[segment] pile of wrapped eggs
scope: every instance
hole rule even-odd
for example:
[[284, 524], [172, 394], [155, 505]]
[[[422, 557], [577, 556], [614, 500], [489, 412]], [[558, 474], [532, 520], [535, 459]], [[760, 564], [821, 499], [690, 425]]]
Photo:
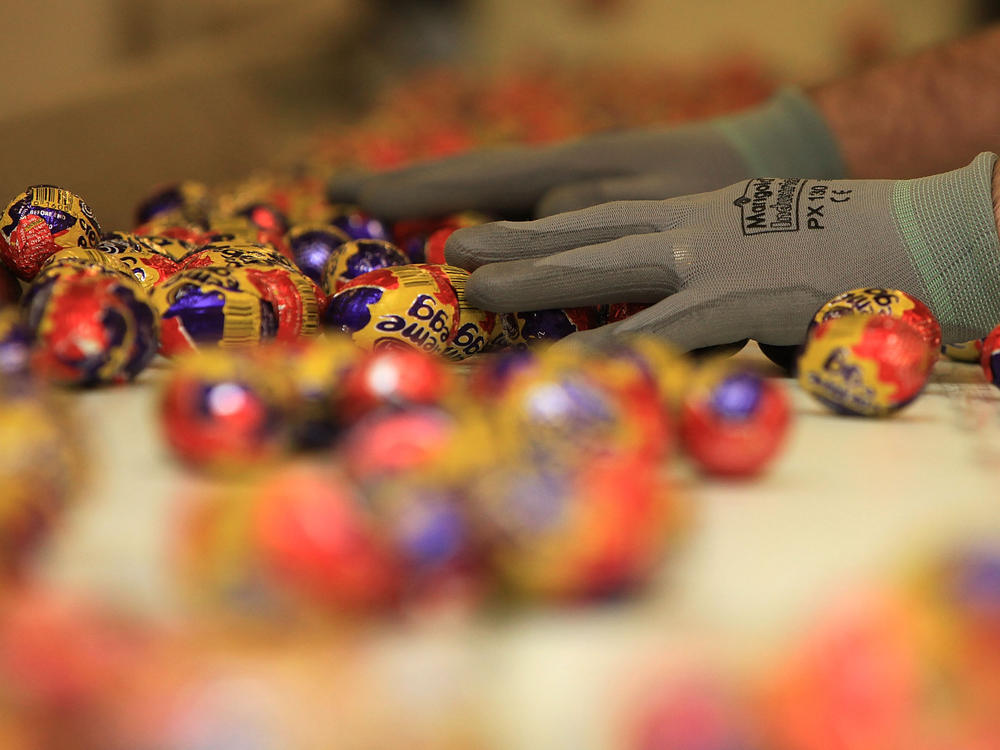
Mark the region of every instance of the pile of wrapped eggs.
[[[488, 593], [509, 593], [558, 600], [589, 600], [633, 591], [654, 576], [692, 510], [685, 496], [674, 488], [671, 457], [678, 445], [700, 470], [724, 477], [748, 477], [762, 472], [780, 451], [791, 414], [781, 384], [719, 360], [696, 366], [661, 342], [642, 339], [599, 353], [568, 346], [487, 354], [467, 373], [419, 347], [387, 346], [363, 352], [346, 335], [237, 351], [208, 350], [179, 360], [163, 386], [161, 415], [166, 439], [176, 457], [212, 476], [251, 476], [249, 482], [224, 482], [193, 502], [179, 539], [187, 584], [208, 599], [284, 610], [290, 602], [343, 610], [394, 607], [461, 595], [475, 601]], [[291, 465], [278, 459], [299, 456]]]
[[[5, 580], [19, 580], [81, 481], [80, 441], [63, 402], [38, 390], [29, 373], [71, 387], [124, 383], [142, 376], [159, 354], [173, 361], [159, 389], [162, 436], [178, 460], [213, 480], [184, 506], [174, 538], [180, 577], [193, 598], [256, 615], [294, 611], [383, 612], [440, 602], [474, 604], [498, 594], [566, 601], [605, 599], [638, 589], [653, 577], [694, 511], [675, 480], [678, 452], [705, 474], [728, 478], [755, 477], [779, 455], [792, 418], [783, 384], [726, 361], [691, 361], [657, 340], [635, 339], [603, 351], [531, 347], [634, 314], [635, 304], [496, 314], [472, 308], [465, 298], [466, 271], [446, 265], [444, 245], [451, 232], [489, 219], [472, 213], [388, 225], [351, 206], [329, 205], [319, 181], [307, 178], [254, 178], [219, 192], [189, 181], [159, 191], [140, 204], [133, 230], [104, 233], [86, 202], [68, 190], [39, 184], [14, 198], [0, 220], [0, 295], [0, 431], [5, 457], [0, 468], [0, 566]], [[910, 747], [929, 737], [984, 748], [997, 733], [998, 556], [995, 549], [965, 550], [925, 575], [920, 606], [882, 601], [829, 615], [768, 674], [752, 708], [732, 685], [699, 682], [652, 692], [630, 747], [726, 747], [760, 742], [805, 750], [826, 748], [832, 736], [845, 747]], [[190, 662], [226, 650], [189, 642], [152, 644], [82, 604], [70, 606], [29, 589], [7, 599], [0, 613], [0, 670], [17, 701], [56, 732], [71, 705], [78, 716], [114, 719], [85, 724], [121, 733], [114, 744], [103, 737], [91, 746], [182, 747], [184, 731], [288, 742], [287, 715], [220, 715], [204, 698], [246, 682], [205, 678]], [[861, 289], [838, 295], [817, 312], [797, 361], [800, 386], [839, 413], [885, 417], [912, 402], [925, 386], [941, 345], [940, 328], [924, 304], [901, 290]], [[469, 108], [456, 105], [454, 129], [399, 131], [367, 127], [335, 148], [362, 162], [383, 166], [459, 150], [480, 139], [457, 127]], [[612, 109], [602, 105], [562, 120], [538, 109], [539, 83], [528, 78], [507, 81], [483, 115], [527, 141], [541, 141], [578, 132]], [[944, 345], [947, 357], [981, 362], [990, 381], [1000, 381], [1000, 327], [984, 341]], [[752, 70], [733, 79], [729, 99], [690, 104], [700, 114], [734, 107], [733, 91], [758, 100], [771, 84]], [[649, 77], [607, 86], [633, 107]], [[328, 683], [299, 679], [280, 705], [310, 704], [309, 686]], [[953, 692], [926, 711], [943, 682]], [[270, 677], [298, 673], [284, 662]]]
[[[85, 387], [134, 381], [159, 355], [172, 361], [161, 388], [162, 431], [173, 453], [186, 465], [229, 476], [254, 467], [274, 467], [280, 478], [237, 492], [239, 514], [259, 506], [262, 520], [242, 519], [255, 562], [244, 571], [252, 581], [264, 580], [259, 564], [290, 584], [273, 590], [324, 587], [324, 597], [350, 604], [359, 598], [333, 581], [305, 583], [312, 575], [334, 576], [336, 550], [316, 550], [312, 562], [292, 532], [302, 511], [350, 536], [381, 584], [359, 585], [382, 607], [410, 590], [439, 589], [450, 578], [423, 558], [453, 560], [476, 592], [509, 580], [514, 588], [557, 598], [589, 598], [633, 589], [652, 574], [684, 514], [663, 467], [676, 444], [706, 473], [729, 477], [753, 476], [766, 469], [784, 441], [790, 413], [782, 386], [743, 369], [714, 362], [698, 367], [660, 342], [639, 339], [596, 354], [567, 347], [539, 352], [528, 347], [627, 316], [638, 306], [620, 305], [499, 315], [476, 309], [464, 298], [468, 272], [443, 263], [442, 243], [456, 229], [485, 220], [474, 213], [387, 225], [353, 207], [330, 205], [315, 180], [249, 182], [217, 194], [192, 181], [160, 190], [139, 206], [135, 231], [103, 233], [87, 203], [68, 190], [34, 185], [9, 203], [0, 231], [2, 259], [26, 286], [19, 308], [9, 306], [0, 333], [0, 350], [11, 379], [33, 375], [67, 386]], [[213, 522], [233, 531], [221, 500], [195, 526], [208, 535], [188, 558], [211, 560]], [[281, 477], [279, 461], [303, 455], [322, 456], [326, 477]], [[280, 488], [299, 484], [318, 490], [286, 493]], [[473, 364], [456, 369], [449, 363], [474, 357]], [[594, 528], [604, 529], [604, 546], [592, 538]], [[358, 562], [344, 551], [345, 570]]]

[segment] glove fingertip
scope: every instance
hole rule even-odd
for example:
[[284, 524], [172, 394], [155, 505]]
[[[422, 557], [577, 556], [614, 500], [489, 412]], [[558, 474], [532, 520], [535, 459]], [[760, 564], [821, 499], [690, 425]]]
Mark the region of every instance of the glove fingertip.
[[447, 239], [444, 250], [445, 260], [449, 264], [473, 271], [488, 262], [479, 249], [481, 245], [480, 241], [485, 225], [460, 228], [452, 233]]
[[597, 350], [608, 347], [617, 341], [622, 334], [620, 330], [620, 322], [616, 323], [611, 323], [589, 330], [573, 333], [557, 342], [554, 346], [563, 347], [573, 347], [591, 350]]
[[516, 273], [512, 273], [506, 264], [487, 264], [475, 270], [469, 278], [466, 287], [466, 297], [471, 304], [482, 309], [497, 312], [516, 312], [521, 309], [525, 309], [525, 301], [521, 299], [518, 290], [522, 286], [520, 277]]

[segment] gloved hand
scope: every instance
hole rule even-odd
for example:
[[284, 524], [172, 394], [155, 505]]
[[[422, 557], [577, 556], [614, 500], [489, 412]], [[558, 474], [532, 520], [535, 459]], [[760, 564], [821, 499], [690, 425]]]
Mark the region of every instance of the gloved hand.
[[877, 180], [751, 179], [717, 191], [660, 201], [621, 201], [529, 222], [500, 222], [462, 229], [451, 236], [445, 250], [448, 262], [475, 270], [467, 283], [467, 298], [474, 304], [492, 311], [516, 311], [622, 302], [656, 303], [626, 320], [574, 336], [598, 343], [625, 333], [645, 332], [661, 335], [686, 350], [751, 338], [769, 345], [801, 344], [812, 314], [835, 294], [857, 287], [899, 288], [924, 300], [940, 320], [945, 343], [982, 338], [1000, 319], [1000, 248], [992, 205], [991, 182], [996, 155], [985, 152], [964, 168], [937, 176], [901, 181]]
[[761, 106], [732, 116], [669, 129], [605, 134], [557, 146], [508, 148], [482, 151], [373, 176], [338, 176], [328, 187], [328, 196], [332, 202], [358, 203], [382, 219], [431, 217], [470, 208], [497, 216], [524, 218], [534, 215], [547, 215], [619, 199], [661, 199], [719, 188], [758, 173], [833, 178], [844, 176], [838, 150], [822, 118], [805, 95], [788, 89]]

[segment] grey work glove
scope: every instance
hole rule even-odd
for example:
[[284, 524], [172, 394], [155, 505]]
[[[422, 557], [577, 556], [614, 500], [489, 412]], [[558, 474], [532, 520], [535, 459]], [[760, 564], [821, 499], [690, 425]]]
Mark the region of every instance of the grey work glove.
[[556, 146], [507, 148], [481, 151], [374, 176], [339, 176], [328, 185], [328, 196], [332, 202], [359, 203], [378, 217], [389, 219], [429, 217], [469, 209], [504, 217], [543, 216], [614, 200], [664, 198], [716, 189], [759, 173], [832, 178], [844, 176], [839, 153], [823, 119], [804, 95], [792, 89], [782, 92], [763, 105], [735, 115], [673, 128], [600, 135]]
[[467, 285], [467, 298], [474, 304], [492, 311], [516, 311], [622, 302], [656, 303], [627, 320], [576, 335], [595, 343], [631, 332], [658, 333], [686, 350], [751, 338], [769, 345], [801, 344], [811, 317], [823, 302], [846, 290], [861, 287], [899, 288], [926, 301], [941, 323], [945, 343], [984, 337], [1000, 319], [1000, 253], [991, 195], [991, 178], [996, 156], [985, 152], [964, 168], [937, 176], [901, 181], [877, 180], [752, 179], [712, 192], [661, 201], [621, 201], [529, 222], [498, 222], [459, 230], [447, 241], [447, 262], [475, 270]]

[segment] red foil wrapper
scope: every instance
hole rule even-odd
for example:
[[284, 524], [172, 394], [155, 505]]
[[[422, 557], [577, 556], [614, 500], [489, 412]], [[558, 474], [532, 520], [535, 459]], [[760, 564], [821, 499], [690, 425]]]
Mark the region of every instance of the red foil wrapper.
[[917, 397], [925, 385], [938, 354], [938, 349], [930, 347], [922, 334], [902, 319], [885, 315], [849, 315], [824, 321], [812, 331], [798, 362], [798, 380], [803, 389], [839, 413], [869, 416], [886, 416], [909, 404]]
[[987, 335], [982, 344], [980, 354], [980, 363], [987, 380], [1000, 388], [1000, 324]]
[[697, 374], [683, 402], [680, 418], [680, 436], [685, 451], [702, 470], [710, 474], [728, 477], [744, 477], [758, 474], [768, 466], [778, 454], [786, 439], [791, 415], [788, 399], [779, 383], [752, 372], [708, 365], [703, 372]]
[[294, 341], [303, 336], [312, 336], [318, 333], [321, 308], [321, 300], [314, 282], [303, 274], [278, 267], [248, 266], [241, 268], [232, 269], [238, 278], [245, 278], [274, 309], [278, 324], [276, 336], [277, 341]]

